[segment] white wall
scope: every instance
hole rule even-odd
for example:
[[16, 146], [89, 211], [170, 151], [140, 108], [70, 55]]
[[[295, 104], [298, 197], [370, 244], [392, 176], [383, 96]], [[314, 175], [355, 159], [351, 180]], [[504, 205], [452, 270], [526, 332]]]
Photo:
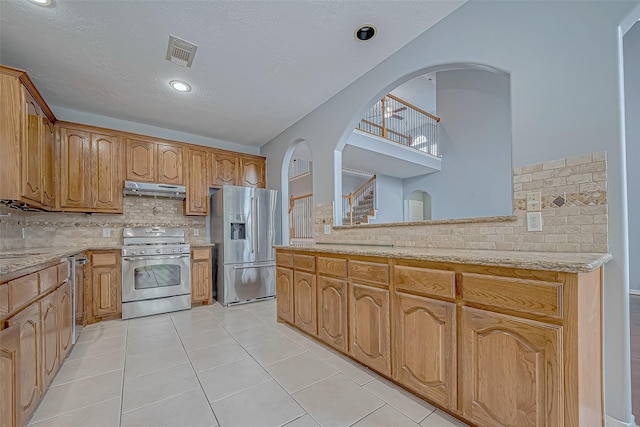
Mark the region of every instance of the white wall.
[[415, 190], [423, 190], [431, 195], [433, 220], [506, 215], [512, 215], [511, 122], [509, 92], [509, 78], [506, 74], [477, 69], [438, 71], [436, 90], [438, 113], [441, 118], [439, 134], [439, 144], [442, 157], [442, 168], [440, 172], [405, 180], [404, 193], [409, 194]]
[[640, 168], [639, 164], [640, 156], [640, 23], [636, 23], [624, 37], [624, 66], [626, 133], [627, 177], [628, 210], [629, 224], [629, 257], [631, 261], [629, 265], [630, 289], [640, 291]]
[[436, 84], [423, 75], [413, 79], [396, 88], [391, 91], [392, 94], [432, 114], [436, 114]]
[[[333, 171], [336, 145], [340, 148], [359, 120], [371, 105], [385, 93], [402, 83], [442, 65], [458, 62], [490, 65], [509, 73], [511, 81], [513, 165], [517, 166], [601, 151], [608, 151], [608, 187], [610, 248], [613, 259], [606, 265], [604, 290], [605, 406], [607, 415], [625, 425], [631, 425], [629, 326], [627, 222], [620, 83], [621, 72], [620, 25], [629, 22], [631, 12], [640, 14], [637, 1], [594, 1], [586, 2], [564, 1], [470, 1], [391, 56], [261, 148], [261, 154], [268, 156], [267, 171], [270, 186], [281, 185], [282, 163], [291, 145], [299, 139], [306, 139], [313, 148], [315, 170]], [[333, 183], [340, 180], [340, 171], [334, 171], [338, 176], [314, 180], [315, 202], [332, 201], [342, 189]]]
[[398, 178], [387, 176], [388, 175], [376, 174], [376, 195], [377, 199], [376, 203], [377, 209], [376, 218], [371, 222], [379, 223], [402, 222], [404, 215], [404, 208], [402, 184], [402, 180]]

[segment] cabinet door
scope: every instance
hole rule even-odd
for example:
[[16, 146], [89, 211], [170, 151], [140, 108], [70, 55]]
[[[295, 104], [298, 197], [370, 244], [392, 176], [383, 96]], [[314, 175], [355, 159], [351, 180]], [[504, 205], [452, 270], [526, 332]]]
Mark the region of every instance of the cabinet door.
[[41, 204], [42, 198], [42, 170], [41, 133], [42, 113], [39, 107], [33, 98], [25, 91], [26, 104], [25, 108], [26, 114], [26, 130], [22, 150], [22, 196]]
[[266, 184], [265, 171], [265, 159], [241, 158], [241, 174], [240, 185], [243, 186], [265, 188]]
[[293, 305], [294, 301], [293, 270], [286, 268], [277, 267], [276, 280], [277, 310], [277, 314], [278, 318], [290, 323], [294, 323], [294, 309]]
[[156, 160], [156, 145], [154, 142], [131, 139], [125, 139], [126, 159], [126, 180], [141, 182], [155, 182], [156, 174], [155, 166]]
[[92, 316], [100, 317], [116, 315], [121, 313], [121, 291], [120, 274], [117, 267], [109, 266], [104, 266], [98, 267], [92, 266], [91, 271], [93, 306], [93, 311]]
[[35, 302], [17, 315], [8, 320], [9, 326], [17, 325], [20, 329], [20, 345], [19, 349], [20, 367], [20, 393], [17, 418], [20, 426], [26, 425], [29, 418], [36, 406], [43, 391], [42, 384], [41, 361], [41, 355], [40, 304]]
[[158, 170], [157, 174], [158, 178], [158, 182], [167, 184], [182, 185], [184, 184], [183, 171], [183, 150], [182, 146], [162, 143], [157, 145], [157, 160]]
[[456, 304], [402, 293], [396, 293], [394, 304], [395, 322], [393, 342], [393, 359], [394, 363], [393, 378], [408, 388], [446, 408], [453, 410], [457, 410], [456, 377]]
[[59, 357], [61, 364], [71, 348], [72, 338], [72, 311], [71, 288], [71, 282], [66, 282], [58, 288], [57, 292], [58, 314], [58, 330], [59, 334], [58, 338], [59, 346]]
[[203, 302], [208, 302], [211, 296], [212, 291], [211, 272], [211, 267], [209, 262], [205, 261], [196, 261], [192, 260], [191, 265], [191, 299], [192, 303]]
[[211, 180], [210, 184], [215, 187], [219, 187], [225, 185], [239, 185], [238, 179], [239, 175], [239, 157], [235, 155], [229, 155], [217, 152], [211, 152]]
[[563, 426], [563, 380], [561, 354], [562, 327], [485, 311], [463, 307], [461, 321], [461, 340], [460, 344], [462, 409], [464, 417], [479, 425], [542, 426]]
[[348, 328], [347, 319], [347, 281], [322, 276], [318, 276], [318, 333], [320, 338], [330, 345], [344, 352], [347, 352], [347, 332]]
[[353, 283], [350, 286], [349, 306], [350, 346], [349, 351], [352, 356], [366, 365], [386, 375], [390, 375], [390, 333], [389, 310], [389, 290]]
[[47, 117], [43, 115], [42, 130], [42, 175], [43, 181], [42, 190], [42, 203], [48, 207], [55, 208], [56, 204], [56, 181], [55, 172], [56, 168], [55, 137], [55, 133], [54, 126]]
[[59, 191], [60, 207], [63, 209], [68, 208], [91, 209], [91, 175], [90, 171], [91, 167], [91, 141], [88, 132], [72, 129], [60, 128], [60, 184]]
[[8, 427], [19, 427], [23, 425], [19, 423], [18, 415], [19, 413], [20, 388], [20, 356], [19, 350], [20, 344], [20, 330], [19, 326], [14, 326], [0, 331], [0, 397], [0, 425]]
[[297, 327], [310, 334], [316, 336], [317, 331], [316, 296], [316, 277], [314, 274], [298, 271], [294, 271], [294, 322]]
[[207, 215], [209, 210], [208, 181], [208, 177], [207, 170], [208, 166], [207, 161], [207, 153], [205, 150], [193, 149], [188, 149], [188, 167], [187, 169], [188, 175], [186, 209], [186, 215]]
[[58, 309], [57, 292], [53, 292], [41, 300], [41, 316], [42, 338], [42, 359], [43, 391], [47, 387], [55, 375], [59, 366], [58, 318]]
[[120, 142], [117, 136], [109, 135], [92, 134], [91, 140], [92, 162], [92, 207], [95, 211], [121, 213], [123, 208], [123, 181], [121, 171], [122, 163]]

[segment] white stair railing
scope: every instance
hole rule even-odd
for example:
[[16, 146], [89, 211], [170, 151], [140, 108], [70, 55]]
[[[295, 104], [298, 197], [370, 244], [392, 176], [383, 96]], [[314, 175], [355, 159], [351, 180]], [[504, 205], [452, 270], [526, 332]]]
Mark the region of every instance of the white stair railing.
[[289, 211], [290, 238], [314, 238], [313, 219], [313, 194], [307, 194], [295, 197], [290, 196]]

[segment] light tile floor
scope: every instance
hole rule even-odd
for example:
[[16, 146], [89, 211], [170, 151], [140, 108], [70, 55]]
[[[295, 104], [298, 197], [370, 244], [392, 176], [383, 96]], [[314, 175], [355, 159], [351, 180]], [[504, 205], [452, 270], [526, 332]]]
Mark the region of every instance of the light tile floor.
[[329, 426], [388, 427], [459, 427], [465, 425], [394, 385], [367, 369], [290, 327], [276, 322], [275, 299], [256, 303], [225, 308], [218, 303], [186, 311], [128, 320], [105, 321], [85, 328], [30, 421], [32, 427], [158, 427], [162, 426], [211, 427]]

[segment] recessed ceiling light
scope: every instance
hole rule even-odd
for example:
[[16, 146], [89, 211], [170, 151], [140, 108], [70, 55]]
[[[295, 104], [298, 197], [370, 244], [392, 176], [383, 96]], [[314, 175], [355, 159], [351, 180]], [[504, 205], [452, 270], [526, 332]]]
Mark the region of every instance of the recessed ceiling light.
[[354, 36], [356, 40], [364, 42], [365, 41], [369, 41], [374, 38], [377, 33], [376, 27], [371, 24], [365, 24], [358, 27], [355, 31]]
[[191, 86], [184, 82], [178, 80], [174, 80], [169, 83], [169, 84], [172, 88], [178, 91], [183, 92], [188, 92], [191, 90]]
[[52, 0], [29, 0], [32, 2], [41, 6], [49, 6], [52, 4]]

